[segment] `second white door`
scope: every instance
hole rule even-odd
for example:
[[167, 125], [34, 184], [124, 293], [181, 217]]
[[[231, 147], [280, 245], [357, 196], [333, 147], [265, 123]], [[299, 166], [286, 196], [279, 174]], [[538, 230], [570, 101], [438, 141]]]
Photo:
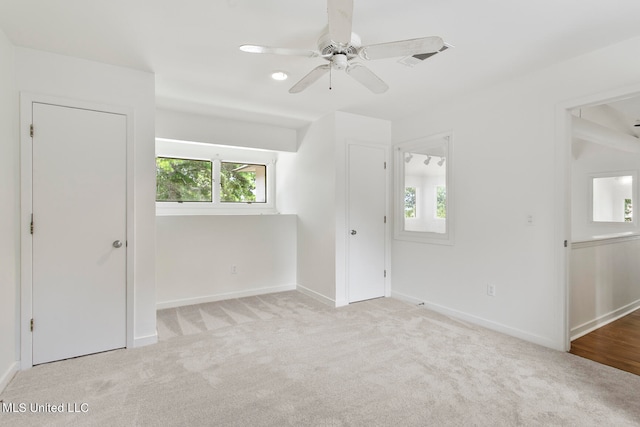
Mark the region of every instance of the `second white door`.
[[350, 303], [385, 296], [385, 253], [386, 227], [385, 223], [386, 207], [386, 151], [384, 147], [354, 144], [350, 144], [348, 150], [348, 176], [349, 180], [348, 197], [348, 233], [348, 299]]

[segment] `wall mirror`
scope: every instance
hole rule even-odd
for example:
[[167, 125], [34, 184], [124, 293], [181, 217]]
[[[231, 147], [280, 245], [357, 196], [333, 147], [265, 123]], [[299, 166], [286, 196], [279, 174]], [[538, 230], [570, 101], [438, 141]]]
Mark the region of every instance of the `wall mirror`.
[[434, 136], [407, 142], [396, 146], [395, 155], [396, 175], [395, 208], [395, 238], [402, 240], [419, 241], [429, 243], [452, 244], [452, 235], [453, 189], [451, 177], [452, 165], [452, 148], [451, 133]]
[[623, 171], [610, 173], [589, 175], [590, 184], [590, 221], [600, 223], [609, 223], [628, 224], [635, 225], [636, 219], [633, 214], [633, 205], [636, 200], [637, 175], [635, 171]]

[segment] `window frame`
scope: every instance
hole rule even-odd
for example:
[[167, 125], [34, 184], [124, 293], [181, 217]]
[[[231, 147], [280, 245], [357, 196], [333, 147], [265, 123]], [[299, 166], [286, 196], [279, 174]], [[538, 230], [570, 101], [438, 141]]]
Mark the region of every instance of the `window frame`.
[[[454, 245], [454, 225], [455, 209], [454, 205], [455, 195], [454, 185], [453, 138], [453, 132], [449, 131], [404, 142], [394, 146], [395, 162], [394, 231], [394, 239], [429, 244]], [[405, 158], [410, 153], [421, 153], [438, 147], [442, 148], [446, 162], [445, 184], [446, 192], [446, 218], [434, 218], [439, 221], [445, 221], [445, 233], [440, 233], [429, 231], [413, 231], [405, 229], [404, 204], [404, 190], [407, 185], [405, 181]], [[434, 203], [434, 212], [437, 208], [437, 203]]]
[[[277, 160], [277, 153], [272, 151], [195, 142], [156, 138], [156, 157], [166, 157], [195, 160], [207, 160], [212, 162], [212, 202], [162, 202], [156, 201], [156, 215], [160, 216], [179, 215], [246, 215], [277, 214], [275, 199], [275, 164]], [[222, 162], [264, 165], [266, 169], [266, 202], [220, 202], [220, 170]]]
[[[264, 205], [268, 202], [267, 193], [268, 181], [266, 171], [266, 164], [254, 162], [233, 162], [225, 160], [220, 160], [219, 167], [219, 171], [223, 171], [222, 170], [222, 164], [232, 164], [250, 166], [260, 166], [265, 168], [264, 187], [263, 189], [264, 193], [264, 201], [254, 201], [238, 202], [222, 200], [222, 196], [218, 197], [218, 202], [222, 204], [242, 203], [253, 204], [259, 204]], [[220, 192], [222, 192], [222, 174], [221, 172], [217, 176], [219, 177], [219, 181]]]
[[603, 225], [630, 229], [635, 228], [638, 224], [638, 216], [634, 211], [632, 221], [598, 221], [594, 220], [594, 180], [600, 178], [612, 178], [630, 176], [632, 177], [632, 183], [631, 194], [632, 206], [638, 204], [638, 181], [637, 183], [638, 175], [637, 170], [625, 170], [621, 171], [594, 173], [588, 174], [588, 193], [589, 195], [587, 200], [588, 206], [587, 213], [588, 215], [587, 222], [593, 226], [601, 226]]

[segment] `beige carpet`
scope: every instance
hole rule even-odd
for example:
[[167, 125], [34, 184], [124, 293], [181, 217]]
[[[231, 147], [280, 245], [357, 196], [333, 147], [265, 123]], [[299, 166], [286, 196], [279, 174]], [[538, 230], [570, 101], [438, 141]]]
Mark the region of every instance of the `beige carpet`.
[[[553, 351], [430, 312], [390, 298], [368, 301], [337, 309], [328, 308], [297, 291], [160, 311], [158, 315], [159, 344], [143, 348], [110, 352], [39, 366], [19, 374], [0, 397], [7, 404], [27, 404], [27, 413], [0, 413], [0, 426], [127, 426], [131, 425], [236, 426], [504, 426], [527, 425], [554, 426], [621, 426], [640, 425], [640, 377], [565, 353]], [[28, 404], [85, 404], [86, 413], [29, 413]]]

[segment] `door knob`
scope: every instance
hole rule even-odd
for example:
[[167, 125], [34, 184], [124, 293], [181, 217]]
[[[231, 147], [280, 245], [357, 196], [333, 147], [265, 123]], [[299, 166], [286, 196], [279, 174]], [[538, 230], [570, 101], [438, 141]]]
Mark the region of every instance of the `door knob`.
[[119, 240], [115, 240], [117, 241], [114, 241], [112, 245], [113, 245], [114, 248], [118, 248], [122, 247], [122, 242]]
[[350, 234], [352, 235], [356, 235], [357, 233], [357, 231], [355, 230], [351, 230]]

